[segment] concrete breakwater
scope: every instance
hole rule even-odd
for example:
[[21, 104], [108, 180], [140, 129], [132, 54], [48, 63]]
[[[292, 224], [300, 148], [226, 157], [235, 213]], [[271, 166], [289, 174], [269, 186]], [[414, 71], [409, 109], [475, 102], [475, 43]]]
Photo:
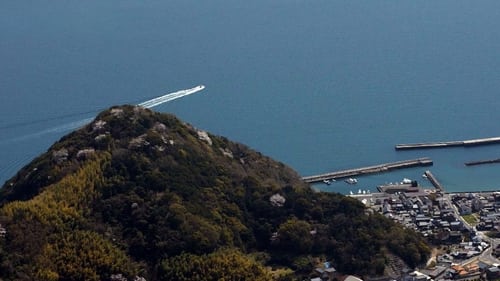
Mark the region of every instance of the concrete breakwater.
[[459, 141], [437, 142], [416, 143], [410, 144], [397, 144], [395, 147], [396, 150], [423, 149], [436, 148], [456, 147], [460, 146], [465, 147], [476, 146], [496, 144], [500, 144], [500, 137], [493, 137], [489, 138], [476, 139]]
[[496, 159], [493, 159], [483, 160], [467, 162], [465, 164], [466, 166], [470, 166], [486, 164], [500, 163], [500, 158]]
[[335, 179], [339, 179], [357, 176], [367, 174], [386, 172], [391, 170], [407, 168], [421, 166], [429, 166], [433, 165], [433, 161], [427, 157], [415, 159], [388, 163], [371, 166], [359, 168], [345, 170], [327, 173], [309, 176], [303, 177], [302, 180], [308, 183], [312, 183]]
[[439, 181], [437, 179], [432, 173], [431, 171], [427, 170], [425, 173], [425, 175], [430, 182], [432, 183], [436, 190], [443, 192], [445, 191], [443, 187]]

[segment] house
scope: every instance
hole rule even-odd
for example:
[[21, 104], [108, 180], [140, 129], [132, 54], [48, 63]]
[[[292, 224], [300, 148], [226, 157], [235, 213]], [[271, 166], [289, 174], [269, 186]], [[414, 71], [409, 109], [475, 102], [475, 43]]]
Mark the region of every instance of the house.
[[459, 204], [459, 209], [460, 215], [468, 215], [472, 213], [472, 208], [469, 206], [465, 204], [461, 204], [460, 206]]
[[496, 257], [499, 257], [500, 255], [500, 245], [497, 245], [493, 250], [493, 251], [492, 255]]
[[420, 272], [430, 277], [434, 280], [443, 275], [447, 269], [449, 267], [441, 266], [436, 266], [435, 268], [422, 270]]
[[453, 243], [460, 243], [462, 240], [462, 235], [460, 231], [450, 231], [450, 235], [449, 240]]
[[478, 212], [484, 207], [484, 203], [478, 198], [476, 198], [472, 200], [472, 210], [476, 212]]
[[6, 229], [2, 227], [1, 223], [0, 226], [0, 237], [5, 237], [7, 233]]
[[327, 263], [329, 262], [325, 263], [325, 268], [317, 268], [315, 269], [315, 273], [319, 275], [319, 280], [324, 281], [331, 281], [335, 279], [337, 272], [335, 268], [331, 267], [329, 263]]
[[357, 277], [352, 275], [348, 275], [343, 281], [363, 281], [363, 280]]
[[462, 222], [460, 221], [457, 221], [449, 223], [450, 229], [454, 231], [460, 231], [463, 227]]
[[451, 266], [450, 272], [455, 280], [472, 280], [479, 279], [479, 278], [481, 274], [479, 266], [477, 263], [473, 263], [465, 266], [459, 265], [455, 265]]
[[441, 212], [439, 210], [435, 210], [432, 215], [433, 218], [435, 219], [439, 219], [441, 216]]
[[438, 264], [444, 264], [448, 265], [448, 266], [452, 264], [454, 259], [453, 258], [451, 255], [447, 254], [442, 254], [444, 255], [439, 255], [437, 256], [437, 260]]
[[500, 269], [498, 267], [494, 266], [489, 268], [486, 271], [486, 273], [488, 280], [495, 280], [499, 278], [500, 278]]
[[410, 273], [406, 276], [405, 276], [403, 280], [406, 281], [430, 281], [431, 279], [431, 277], [423, 273], [418, 271], [415, 271]]
[[418, 222], [417, 225], [420, 230], [428, 230], [430, 226], [429, 222], [421, 221], [423, 222]]
[[442, 228], [450, 228], [450, 223], [447, 221], [441, 221], [441, 223], [440, 223]]

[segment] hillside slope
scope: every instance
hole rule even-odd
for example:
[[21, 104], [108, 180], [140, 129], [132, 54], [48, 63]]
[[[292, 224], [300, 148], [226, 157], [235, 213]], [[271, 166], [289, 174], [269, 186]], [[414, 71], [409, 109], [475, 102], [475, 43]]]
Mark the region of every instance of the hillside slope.
[[268, 280], [272, 277], [265, 265], [289, 267], [296, 272], [291, 276], [310, 273], [312, 257], [328, 258], [340, 272], [362, 275], [383, 273], [387, 253], [395, 254], [413, 266], [427, 259], [429, 249], [421, 237], [378, 215], [367, 215], [361, 203], [338, 194], [313, 192], [292, 169], [242, 145], [198, 130], [170, 115], [156, 113], [139, 107], [123, 106], [104, 111], [89, 125], [66, 136], [20, 171], [0, 191], [0, 223], [7, 233], [0, 240], [0, 278], [10, 280], [138, 280], [140, 276], [150, 280], [219, 280], [224, 278], [234, 280]]

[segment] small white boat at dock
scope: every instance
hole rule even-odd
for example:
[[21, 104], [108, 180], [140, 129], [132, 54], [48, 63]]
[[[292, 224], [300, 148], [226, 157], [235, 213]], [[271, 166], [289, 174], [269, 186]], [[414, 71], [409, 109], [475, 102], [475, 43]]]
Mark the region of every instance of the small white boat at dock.
[[351, 184], [356, 184], [358, 182], [356, 178], [349, 178], [345, 180], [346, 183]]

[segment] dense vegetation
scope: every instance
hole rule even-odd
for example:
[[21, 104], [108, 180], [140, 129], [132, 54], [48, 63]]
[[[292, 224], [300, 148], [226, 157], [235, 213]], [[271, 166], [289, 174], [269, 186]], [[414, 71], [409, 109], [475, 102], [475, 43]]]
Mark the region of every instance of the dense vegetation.
[[240, 144], [199, 131], [171, 116], [136, 107], [125, 106], [111, 109], [100, 114], [93, 123], [63, 138], [7, 182], [0, 192], [0, 223], [7, 231], [6, 237], [0, 238], [0, 278], [7, 280], [131, 280], [144, 277], [148, 280], [268, 280], [274, 278], [267, 266], [292, 268], [295, 275], [280, 277], [290, 279], [299, 274], [309, 274], [318, 258], [331, 261], [338, 271], [360, 275], [383, 274], [387, 253], [398, 255], [411, 266], [424, 262], [430, 250], [420, 236], [376, 214], [367, 214], [362, 204], [353, 199], [332, 193], [316, 193], [303, 183], [293, 170]]

